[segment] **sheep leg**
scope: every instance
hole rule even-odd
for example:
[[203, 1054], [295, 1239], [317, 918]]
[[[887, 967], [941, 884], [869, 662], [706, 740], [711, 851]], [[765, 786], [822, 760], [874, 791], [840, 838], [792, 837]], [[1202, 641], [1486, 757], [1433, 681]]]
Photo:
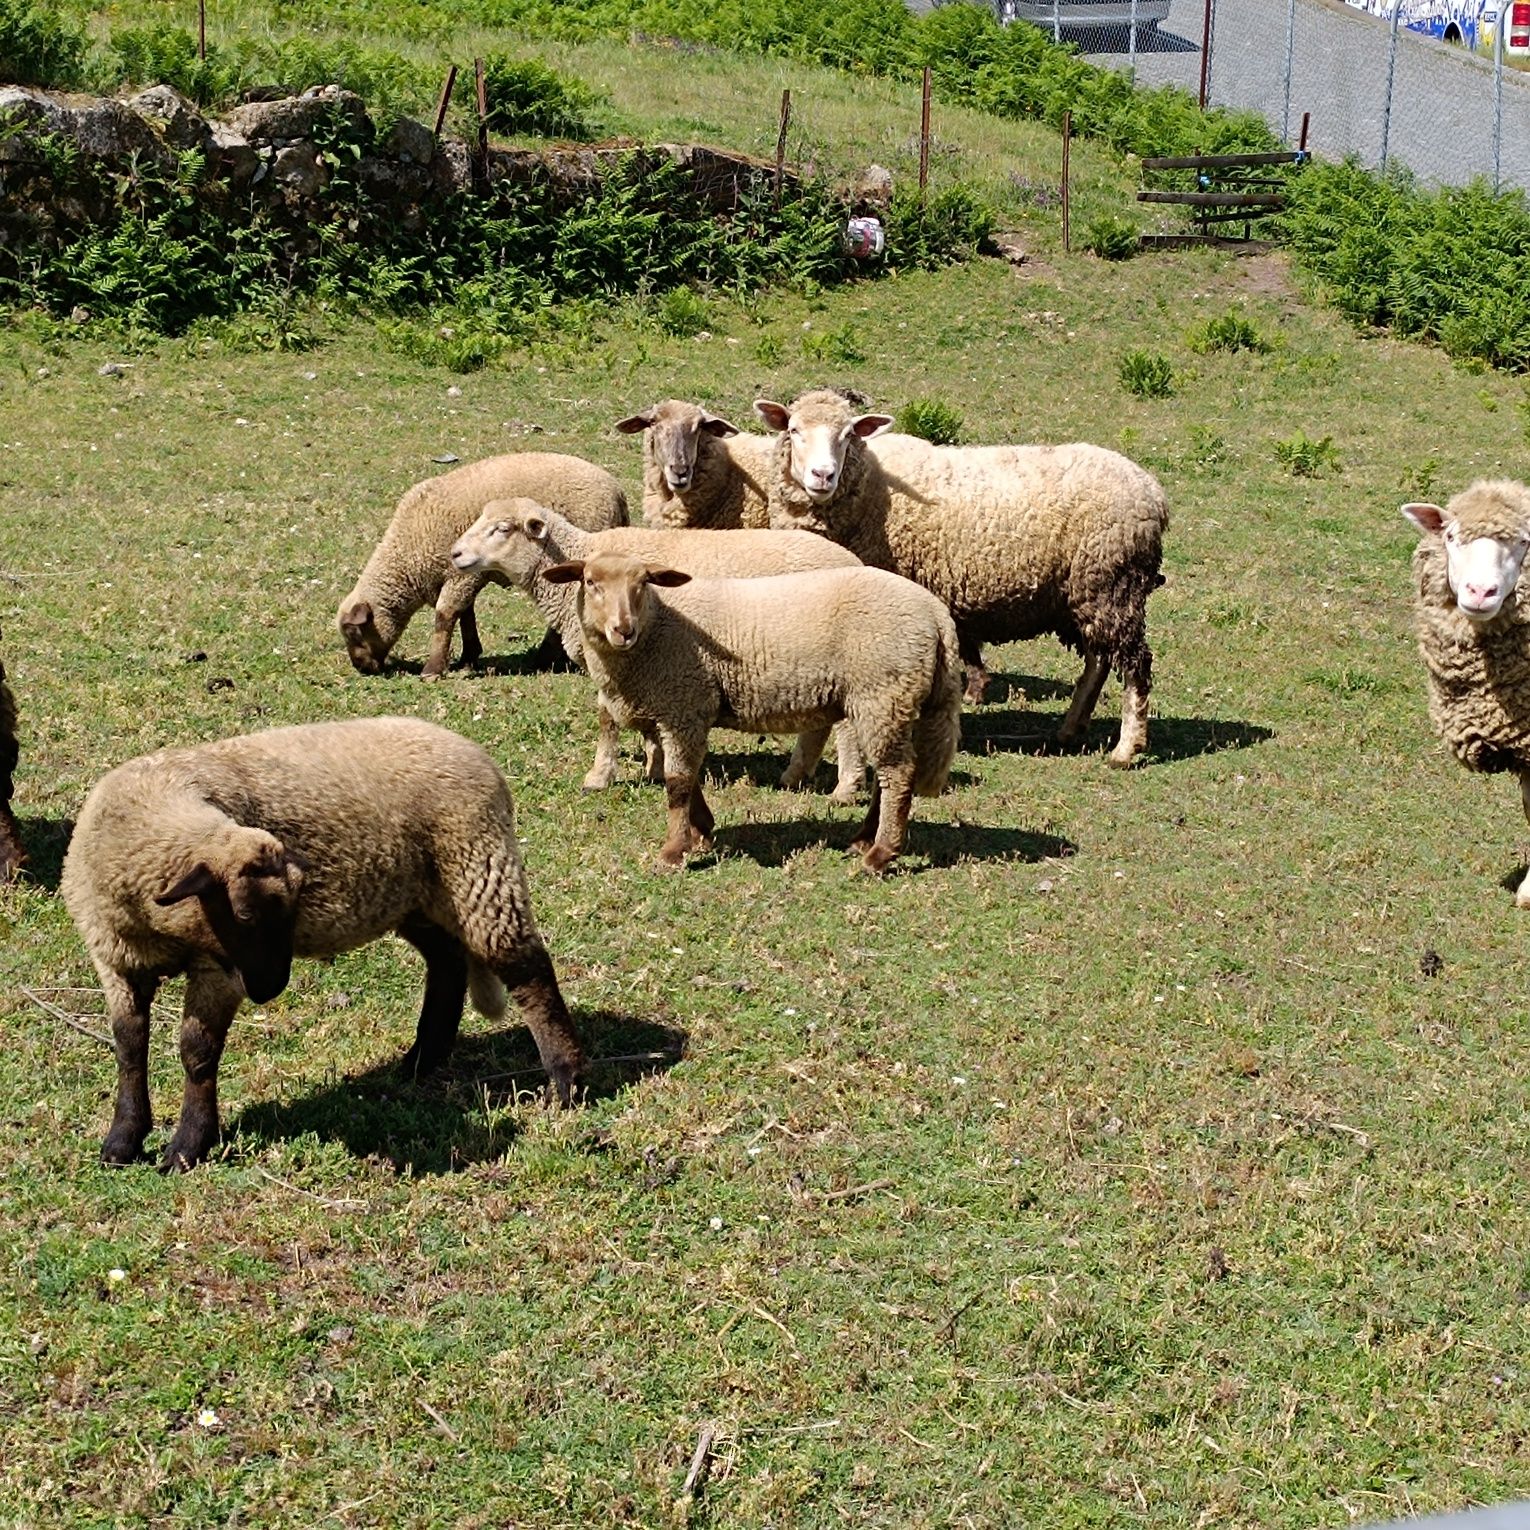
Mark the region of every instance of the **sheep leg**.
[[862, 867], [869, 873], [879, 876], [903, 849], [912, 801], [915, 767], [912, 761], [877, 766], [878, 789], [874, 794], [874, 807], [877, 811], [874, 840], [868, 844], [865, 839], [873, 823], [870, 813], [853, 848], [862, 850]]
[[474, 606], [470, 605], [462, 610], [459, 619], [462, 641], [461, 655], [457, 665], [462, 668], [470, 668], [476, 666], [481, 659], [483, 651], [476, 620], [476, 615]]
[[16, 712], [13, 698], [5, 682], [4, 667], [0, 664], [0, 883], [5, 882], [25, 865], [26, 857], [19, 826], [10, 808], [13, 790], [13, 778], [18, 756], [16, 736]]
[[426, 962], [426, 983], [415, 1041], [400, 1062], [400, 1070], [409, 1078], [425, 1077], [445, 1063], [457, 1038], [467, 990], [467, 957], [461, 942], [447, 931], [423, 919], [412, 917], [396, 932], [419, 952]]
[[842, 722], [837, 728], [835, 733], [838, 765], [838, 774], [836, 786], [830, 799], [836, 803], [851, 804], [857, 799], [865, 774], [865, 764], [853, 729], [848, 722]]
[[959, 655], [964, 665], [966, 678], [964, 697], [965, 705], [976, 706], [981, 704], [989, 677], [983, 661], [981, 642], [959, 631]]
[[829, 726], [804, 731], [798, 735], [792, 756], [780, 779], [781, 788], [791, 790], [799, 789], [810, 782], [823, 753], [830, 731]]
[[1058, 731], [1057, 739], [1059, 744], [1069, 746], [1079, 741], [1085, 732], [1109, 673], [1109, 661], [1105, 656], [1091, 651], [1086, 656], [1084, 669], [1075, 687], [1068, 712]]
[[595, 760], [582, 782], [583, 790], [590, 791], [605, 789], [614, 782], [618, 768], [619, 730], [603, 692], [597, 695], [598, 733]]
[[0, 883], [6, 882], [25, 866], [27, 859], [18, 824], [8, 804], [0, 802]]
[[241, 985], [217, 966], [194, 966], [188, 974], [179, 1048], [186, 1081], [180, 1120], [161, 1161], [161, 1172], [186, 1171], [197, 1165], [216, 1144], [219, 1136], [217, 1077], [228, 1029], [244, 996]]
[[456, 611], [443, 611], [438, 607], [435, 612], [433, 633], [430, 653], [422, 669], [421, 678], [429, 680], [438, 679], [447, 669], [449, 664], [453, 631], [457, 621]]
[[562, 1105], [570, 1105], [581, 1078], [584, 1062], [583, 1050], [560, 991], [550, 956], [535, 936], [510, 957], [489, 965], [515, 1000], [537, 1046], [542, 1063]]
[[[1530, 908], [1530, 872], [1528, 872], [1516, 892], [1515, 900], [1517, 907]], [[1527, 821], [1530, 821], [1530, 772], [1519, 775], [1519, 781], [1523, 805]]]
[[118, 1071], [117, 1094], [112, 1124], [101, 1148], [101, 1163], [112, 1168], [136, 1162], [152, 1124], [147, 1078], [150, 1008], [160, 983], [156, 977], [131, 978], [111, 971], [100, 973], [111, 1024]]
[[651, 723], [644, 722], [638, 726], [644, 742], [645, 772], [645, 780], [654, 784], [663, 784], [665, 777], [665, 758], [663, 745], [656, 727]]
[[1128, 768], [1146, 747], [1148, 738], [1148, 698], [1151, 686], [1151, 656], [1144, 640], [1132, 662], [1120, 666], [1123, 684], [1121, 732], [1116, 746], [1107, 759], [1108, 764], [1117, 768]]
[[680, 734], [660, 725], [659, 733], [665, 760], [665, 782], [668, 811], [668, 826], [666, 838], [658, 854], [658, 869], [673, 870], [683, 866], [686, 853], [693, 848], [703, 848], [711, 832], [711, 814], [700, 794], [700, 773], [706, 750], [706, 735]]

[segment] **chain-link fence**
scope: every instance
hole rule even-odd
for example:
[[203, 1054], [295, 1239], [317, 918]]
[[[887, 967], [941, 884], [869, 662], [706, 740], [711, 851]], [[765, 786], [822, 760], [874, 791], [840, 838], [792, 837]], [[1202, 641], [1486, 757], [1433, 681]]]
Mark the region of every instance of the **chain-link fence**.
[[1294, 147], [1308, 117], [1308, 147], [1330, 158], [1354, 154], [1371, 166], [1398, 159], [1427, 181], [1460, 185], [1480, 175], [1496, 186], [1530, 187], [1530, 0], [1500, 0], [1485, 0], [1364, 0], [1364, 6], [1321, 0], [991, 0], [1002, 20], [1034, 24], [1077, 46], [1093, 62], [1130, 71], [1144, 85], [1177, 84], [1213, 104], [1255, 109]]

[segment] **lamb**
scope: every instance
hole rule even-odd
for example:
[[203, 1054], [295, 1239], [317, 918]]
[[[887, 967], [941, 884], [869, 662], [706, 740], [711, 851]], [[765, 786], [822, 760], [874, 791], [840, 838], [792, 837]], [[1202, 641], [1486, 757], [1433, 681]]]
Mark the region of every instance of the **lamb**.
[[330, 957], [394, 931], [425, 957], [427, 981], [415, 1041], [402, 1061], [405, 1074], [422, 1076], [446, 1060], [457, 1035], [465, 993], [484, 1015], [500, 1016], [513, 992], [561, 1101], [568, 1104], [579, 1079], [583, 1056], [531, 909], [508, 789], [493, 760], [477, 745], [438, 726], [407, 718], [380, 718], [289, 727], [143, 756], [118, 767], [97, 782], [83, 806], [63, 868], [61, 891], [106, 991], [118, 1065], [117, 1106], [100, 1154], [105, 1165], [126, 1165], [139, 1157], [152, 1120], [146, 1075], [150, 1006], [163, 979], [184, 972], [187, 980], [180, 1048], [187, 1081], [179, 1122], [160, 1167], [189, 1170], [211, 1150], [218, 1138], [217, 1072], [228, 1028], [243, 998], [268, 1003], [287, 986], [293, 956]]
[[586, 662], [619, 722], [652, 717], [664, 748], [669, 829], [658, 857], [660, 869], [678, 869], [689, 851], [709, 848], [714, 819], [702, 793], [701, 774], [710, 728], [719, 724], [747, 731], [805, 730], [814, 762], [834, 721], [845, 720], [877, 775], [869, 810], [850, 847], [861, 852], [865, 870], [879, 875], [903, 848], [912, 794], [935, 795], [943, 788], [957, 746], [961, 703], [956, 632], [951, 616], [935, 597], [895, 574], [868, 568], [829, 569], [754, 579], [695, 580], [679, 570], [654, 569], [627, 557], [603, 553], [546, 569], [543, 577], [553, 583], [576, 583]]
[[768, 527], [768, 474], [774, 447], [773, 437], [740, 432], [734, 424], [692, 403], [669, 399], [615, 423], [615, 430], [628, 434], [643, 432], [643, 518], [646, 526], [721, 530], [741, 528], [762, 529]]
[[850, 548], [868, 565], [894, 570], [922, 585], [950, 606], [968, 669], [968, 700], [980, 700], [985, 679], [980, 646], [1052, 633], [1085, 657], [1085, 667], [1058, 736], [1065, 745], [1082, 738], [1111, 666], [1121, 674], [1124, 689], [1121, 733], [1108, 763], [1128, 767], [1146, 746], [1151, 657], [1146, 634], [1146, 598], [1157, 586], [1168, 506], [1154, 476], [1118, 453], [1089, 444], [942, 448], [912, 437], [887, 438], [868, 451], [868, 442], [892, 425], [889, 415], [855, 414], [843, 396], [823, 391], [804, 394], [789, 407], [764, 399], [755, 404], [763, 419], [779, 432], [770, 485], [771, 525], [815, 530]]
[[13, 778], [19, 755], [17, 736], [17, 713], [13, 695], [6, 681], [4, 666], [0, 662], [0, 883], [10, 880], [27, 862], [18, 824], [11, 809]]
[[[1517, 774], [1526, 817], [1530, 820], [1530, 604], [1518, 599], [1517, 585], [1530, 542], [1530, 487], [1510, 480], [1478, 480], [1444, 506], [1418, 502], [1402, 505], [1402, 512], [1423, 534], [1413, 556], [1417, 641], [1429, 678], [1429, 708], [1432, 724], [1462, 764], [1472, 771]], [[1515, 892], [1516, 905], [1530, 909], [1530, 877], [1528, 873]]]
[[[575, 592], [542, 577], [553, 564], [590, 558], [601, 552], [621, 554], [700, 576], [754, 577], [820, 568], [860, 566], [855, 555], [822, 538], [804, 532], [674, 530], [626, 527], [588, 533], [533, 499], [492, 500], [476, 523], [451, 547], [451, 562], [461, 571], [485, 570], [531, 596], [552, 628], [560, 634], [570, 659], [583, 665], [583, 645]], [[586, 791], [609, 787], [616, 775], [618, 730], [603, 696], [599, 704], [600, 725], [596, 761], [582, 783]], [[838, 733], [839, 773], [833, 801], [853, 802], [864, 771], [848, 729]], [[780, 782], [788, 790], [806, 784], [819, 757], [816, 749], [809, 761], [801, 740]], [[643, 724], [650, 780], [663, 780], [663, 761], [650, 726]]]
[[[434, 605], [435, 622], [430, 654], [421, 673], [424, 679], [437, 679], [449, 665], [453, 627], [461, 620], [463, 665], [473, 665], [482, 653], [473, 605], [484, 583], [497, 582], [490, 573], [455, 574], [446, 556], [453, 542], [473, 523], [489, 499], [528, 494], [564, 513], [573, 522], [589, 531], [629, 524], [626, 496], [614, 476], [580, 458], [556, 453], [528, 452], [491, 457], [417, 484], [403, 496], [382, 539], [338, 611], [338, 624], [354, 667], [364, 674], [377, 674], [413, 614], [423, 606]], [[547, 634], [542, 652], [558, 648], [556, 636]]]

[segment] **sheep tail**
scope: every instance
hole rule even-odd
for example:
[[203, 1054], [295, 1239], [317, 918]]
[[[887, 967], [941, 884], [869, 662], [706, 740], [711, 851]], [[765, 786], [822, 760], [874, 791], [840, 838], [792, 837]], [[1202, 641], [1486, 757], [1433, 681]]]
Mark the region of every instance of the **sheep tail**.
[[954, 626], [948, 620], [942, 623], [930, 691], [913, 730], [915, 757], [915, 792], [921, 796], [937, 796], [944, 790], [959, 743], [962, 669]]
[[469, 996], [474, 1007], [479, 1013], [487, 1018], [495, 1019], [503, 1017], [507, 1011], [508, 997], [503, 982], [486, 966], [470, 956], [468, 975]]

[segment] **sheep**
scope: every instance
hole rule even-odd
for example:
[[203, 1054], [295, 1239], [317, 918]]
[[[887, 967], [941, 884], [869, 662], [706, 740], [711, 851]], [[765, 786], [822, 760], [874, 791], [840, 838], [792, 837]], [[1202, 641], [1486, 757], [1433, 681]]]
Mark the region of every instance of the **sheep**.
[[[451, 547], [451, 562], [461, 571], [485, 570], [531, 596], [553, 629], [560, 633], [570, 660], [583, 664], [583, 644], [574, 591], [540, 577], [554, 564], [609, 552], [657, 563], [698, 576], [754, 577], [820, 568], [860, 566], [855, 555], [822, 538], [799, 532], [674, 530], [649, 527], [621, 527], [593, 533], [581, 530], [560, 514], [527, 498], [490, 501], [477, 522]], [[596, 761], [582, 782], [586, 791], [609, 787], [616, 775], [618, 728], [601, 696]], [[839, 771], [833, 801], [853, 802], [865, 770], [848, 729], [838, 731]], [[809, 761], [801, 739], [780, 782], [788, 790], [806, 784], [819, 757], [816, 749]], [[643, 723], [649, 780], [663, 781], [663, 762], [652, 727]]]
[[946, 608], [925, 590], [887, 571], [864, 568], [829, 569], [753, 579], [694, 580], [680, 570], [655, 569], [628, 557], [603, 553], [549, 567], [542, 577], [553, 583], [576, 583], [586, 662], [619, 722], [652, 717], [663, 745], [670, 823], [657, 861], [661, 869], [679, 869], [688, 851], [708, 849], [715, 820], [702, 795], [701, 774], [710, 728], [719, 724], [747, 731], [805, 730], [813, 762], [833, 722], [846, 721], [877, 777], [870, 806], [850, 848], [861, 851], [864, 869], [879, 875], [903, 848], [912, 794], [935, 795], [943, 788], [958, 743], [960, 699], [956, 629]]
[[409, 718], [385, 717], [287, 727], [143, 756], [115, 768], [98, 782], [85, 800], [63, 868], [60, 891], [100, 976], [112, 1025], [119, 1074], [115, 1114], [101, 1150], [103, 1164], [118, 1166], [137, 1160], [152, 1122], [146, 1075], [150, 1006], [163, 978], [187, 974], [180, 1048], [187, 1082], [179, 1121], [160, 1167], [189, 1170], [211, 1150], [218, 1138], [217, 1072], [227, 1030], [243, 998], [265, 1004], [287, 987], [293, 956], [328, 957], [394, 932], [416, 948], [426, 962], [425, 992], [415, 1040], [402, 1062], [406, 1075], [424, 1075], [446, 1060], [456, 1038], [466, 992], [485, 1016], [504, 1014], [507, 988], [516, 998], [561, 1102], [570, 1102], [583, 1065], [581, 1048], [533, 916], [515, 835], [511, 794], [493, 761], [478, 745], [437, 726]]
[[[1402, 514], [1423, 533], [1413, 556], [1417, 645], [1428, 673], [1430, 721], [1462, 765], [1475, 772], [1512, 772], [1518, 777], [1524, 811], [1530, 820], [1530, 604], [1518, 598], [1517, 585], [1530, 542], [1530, 487], [1511, 480], [1478, 480], [1444, 506], [1415, 502], [1402, 505]], [[1530, 909], [1530, 876], [1528, 872], [1515, 893], [1516, 906]]]
[[[413, 614], [423, 606], [434, 605], [435, 622], [430, 654], [422, 670], [422, 678], [437, 679], [448, 667], [454, 625], [461, 620], [464, 666], [476, 664], [482, 652], [474, 611], [476, 596], [492, 574], [455, 574], [446, 557], [451, 544], [473, 523], [488, 500], [503, 496], [532, 495], [590, 531], [629, 523], [627, 500], [614, 476], [576, 456], [530, 451], [489, 458], [418, 483], [403, 496], [388, 527], [351, 592], [340, 605], [337, 620], [353, 666], [364, 674], [377, 674]], [[556, 637], [548, 633], [541, 652], [557, 649]]]
[[768, 527], [767, 484], [774, 443], [772, 437], [741, 432], [734, 424], [694, 404], [671, 398], [617, 422], [614, 429], [625, 434], [643, 432], [643, 521], [647, 526], [720, 530], [740, 528], [761, 529]]
[[1085, 666], [1058, 736], [1064, 745], [1082, 738], [1111, 666], [1120, 673], [1124, 688], [1121, 733], [1108, 763], [1128, 767], [1146, 746], [1151, 657], [1146, 635], [1146, 598], [1162, 581], [1159, 571], [1167, 511], [1164, 493], [1154, 477], [1122, 455], [1089, 444], [942, 448], [912, 437], [889, 437], [866, 449], [892, 423], [889, 415], [856, 414], [840, 394], [813, 391], [786, 407], [764, 398], [755, 404], [762, 418], [780, 433], [771, 471], [770, 524], [815, 530], [850, 548], [868, 565], [891, 569], [923, 585], [947, 604], [956, 622], [968, 675], [967, 700], [980, 701], [984, 682], [981, 646], [1052, 633], [1084, 656]]
[[18, 761], [17, 714], [14, 697], [6, 681], [4, 666], [0, 662], [0, 883], [10, 880], [26, 863], [27, 859], [18, 824], [11, 809], [14, 772]]

